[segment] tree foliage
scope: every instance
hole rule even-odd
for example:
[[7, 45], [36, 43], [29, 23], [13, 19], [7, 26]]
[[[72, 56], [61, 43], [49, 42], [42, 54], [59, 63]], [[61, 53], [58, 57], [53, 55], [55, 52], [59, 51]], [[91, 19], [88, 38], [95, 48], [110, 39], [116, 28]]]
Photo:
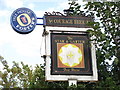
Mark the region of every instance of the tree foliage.
[[3, 88], [67, 88], [68, 84], [65, 82], [49, 82], [45, 81], [45, 70], [44, 66], [40, 64], [41, 65], [36, 64], [35, 68], [33, 70], [32, 67], [27, 65], [27, 64], [25, 65], [22, 61], [20, 65], [18, 62], [17, 64], [14, 60], [13, 63], [12, 67], [9, 67], [7, 62], [8, 61], [4, 60], [4, 58], [0, 56], [0, 62], [1, 62], [3, 66], [3, 70], [1, 71], [0, 72], [0, 84], [2, 87]]
[[[69, 14], [70, 15], [78, 15], [90, 17], [93, 17], [94, 21], [93, 22], [89, 22], [88, 25], [89, 25], [94, 29], [89, 29], [88, 31], [90, 34], [90, 36], [94, 36], [94, 39], [91, 39], [95, 41], [96, 51], [97, 58], [97, 62], [98, 70], [99, 80], [96, 84], [96, 86], [101, 87], [120, 87], [120, 52], [118, 49], [120, 44], [116, 39], [117, 36], [120, 36], [120, 2], [88, 2], [88, 5], [87, 3], [84, 9], [87, 11], [81, 11], [79, 7], [81, 7], [78, 3], [74, 2], [72, 2], [71, 1], [69, 10], [74, 10], [74, 12]], [[114, 61], [113, 62], [112, 64], [109, 64], [109, 60], [110, 62]]]

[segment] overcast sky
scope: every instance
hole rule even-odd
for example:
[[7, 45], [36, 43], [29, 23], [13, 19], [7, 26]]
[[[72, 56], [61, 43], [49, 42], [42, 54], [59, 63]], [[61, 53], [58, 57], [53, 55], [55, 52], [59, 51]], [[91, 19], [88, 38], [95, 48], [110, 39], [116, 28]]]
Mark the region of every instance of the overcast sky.
[[[44, 54], [44, 41], [42, 45], [41, 42], [42, 44], [42, 35], [41, 35], [43, 31], [43, 27], [41, 26], [36, 26], [35, 30], [29, 34], [23, 35], [18, 33], [13, 30], [10, 24], [10, 19], [12, 12], [18, 8], [25, 7], [31, 9], [35, 13], [37, 17], [43, 17], [44, 13], [47, 12], [58, 11], [62, 12], [65, 8], [69, 8], [68, 1], [69, 0], [0, 0], [0, 55], [3, 56], [5, 60], [7, 60], [9, 65], [12, 66], [12, 62], [14, 61], [19, 62], [23, 61], [26, 64], [34, 66], [34, 65], [39, 64], [44, 62], [45, 61], [41, 58], [41, 54]], [[40, 51], [40, 47], [42, 47], [41, 49], [41, 53]], [[1, 63], [0, 65], [1, 67]]]
[[[36, 26], [36, 27], [31, 33], [24, 35], [18, 33], [13, 30], [10, 24], [10, 19], [12, 12], [18, 8], [25, 7], [31, 9], [35, 13], [37, 17], [43, 17], [44, 13], [47, 12], [58, 11], [63, 13], [63, 10], [69, 8], [68, 1], [69, 0], [0, 0], [0, 55], [7, 61], [10, 66], [12, 66], [12, 62], [15, 61], [20, 63], [22, 61], [26, 64], [34, 66], [37, 64], [40, 64], [44, 62], [44, 61], [41, 57], [41, 53], [43, 56], [44, 52], [44, 40], [42, 43], [42, 37], [43, 27], [41, 26]], [[81, 2], [81, 0], [78, 1]]]

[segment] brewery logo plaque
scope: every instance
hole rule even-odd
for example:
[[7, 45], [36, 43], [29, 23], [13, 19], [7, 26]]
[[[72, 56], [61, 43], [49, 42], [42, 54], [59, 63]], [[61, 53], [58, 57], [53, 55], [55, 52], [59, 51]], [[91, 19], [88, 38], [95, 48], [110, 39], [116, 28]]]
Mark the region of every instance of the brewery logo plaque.
[[11, 20], [9, 21], [11, 21], [11, 25], [13, 29], [17, 32], [21, 34], [25, 34], [29, 33], [33, 31], [36, 25], [37, 19], [35, 13], [31, 10], [27, 8], [19, 8], [17, 9], [13, 12], [11, 16]]

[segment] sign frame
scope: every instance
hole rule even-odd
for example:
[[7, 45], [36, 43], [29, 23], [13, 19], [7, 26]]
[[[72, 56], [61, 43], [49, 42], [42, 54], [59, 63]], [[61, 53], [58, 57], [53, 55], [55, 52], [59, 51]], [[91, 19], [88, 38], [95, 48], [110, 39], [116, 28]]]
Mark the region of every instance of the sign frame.
[[[53, 33], [55, 32], [51, 33], [51, 56], [52, 54], [51, 59], [51, 74], [54, 75], [88, 75], [88, 76], [93, 74], [91, 63], [92, 63], [91, 56], [89, 41], [87, 33], [85, 34], [78, 34], [64, 33], [66, 32], [62, 33]], [[70, 61], [72, 62], [69, 62]]]
[[68, 28], [62, 27], [48, 27], [50, 26], [46, 27], [46, 31], [49, 33], [46, 37], [45, 35], [45, 45], [46, 49], [45, 53], [47, 57], [46, 58], [46, 62], [45, 60], [46, 64], [45, 73], [45, 77], [46, 81], [65, 81], [72, 80], [83, 81], [87, 82], [85, 81], [93, 81], [91, 82], [96, 81], [98, 81], [98, 76], [97, 72], [96, 59], [95, 46], [93, 40], [91, 43], [91, 50], [92, 66], [93, 74], [91, 75], [52, 75], [51, 72], [51, 43], [50, 34], [54, 32], [49, 30], [53, 30], [57, 32], [58, 33], [59, 31], [59, 33], [63, 32], [64, 34], [64, 32], [73, 33], [79, 33], [79, 30], [81, 34], [82, 34], [88, 30], [89, 29], [91, 28], [72, 28], [66, 27]]

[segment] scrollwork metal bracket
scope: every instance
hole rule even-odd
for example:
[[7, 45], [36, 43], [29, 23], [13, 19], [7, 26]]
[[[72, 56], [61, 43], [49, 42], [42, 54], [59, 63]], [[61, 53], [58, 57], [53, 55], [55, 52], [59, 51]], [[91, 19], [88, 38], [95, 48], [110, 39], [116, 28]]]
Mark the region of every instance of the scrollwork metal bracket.
[[54, 12], [50, 13], [52, 12], [45, 12], [45, 14], [43, 15], [48, 16], [50, 15], [55, 16], [65, 16], [65, 15], [59, 12], [52, 11]]

